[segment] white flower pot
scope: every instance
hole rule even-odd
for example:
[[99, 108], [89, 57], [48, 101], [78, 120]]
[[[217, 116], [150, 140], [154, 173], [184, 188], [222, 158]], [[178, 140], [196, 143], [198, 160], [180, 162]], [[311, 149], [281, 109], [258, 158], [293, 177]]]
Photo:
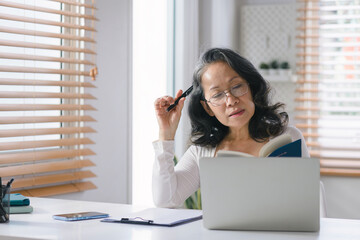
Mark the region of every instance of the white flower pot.
[[269, 70], [267, 69], [259, 69], [259, 73], [263, 76], [268, 76], [269, 74]]
[[284, 76], [290, 76], [291, 74], [291, 70], [289, 69], [279, 69], [279, 75]]
[[269, 69], [269, 75], [272, 76], [278, 75], [279, 73], [278, 69]]

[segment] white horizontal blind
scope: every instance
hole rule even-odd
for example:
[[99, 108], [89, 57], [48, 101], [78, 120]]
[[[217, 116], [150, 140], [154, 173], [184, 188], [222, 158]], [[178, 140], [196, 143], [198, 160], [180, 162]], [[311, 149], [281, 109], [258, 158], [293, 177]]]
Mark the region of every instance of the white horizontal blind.
[[95, 184], [85, 179], [95, 177], [94, 173], [84, 168], [90, 167], [94, 165], [87, 157], [95, 154], [88, 146], [95, 143], [90, 139], [84, 137], [84, 133], [96, 132], [92, 128], [84, 126], [87, 121], [96, 121], [91, 116], [91, 110], [95, 110], [92, 106], [84, 104], [84, 99], [96, 99], [91, 95], [85, 93], [85, 88], [92, 87], [91, 79], [95, 79], [97, 72], [95, 65], [95, 12], [94, 1], [87, 3], [80, 0], [13, 0], [11, 1], [0, 1], [0, 176], [5, 182], [10, 178], [15, 178], [13, 185], [13, 192], [20, 192], [28, 196], [46, 196], [81, 191], [95, 188]]
[[310, 148], [311, 156], [320, 158], [322, 175], [360, 176], [360, 40], [360, 0], [342, 0], [338, 1], [332, 0], [312, 1], [298, 1], [298, 8], [298, 50], [298, 81], [297, 88], [298, 96], [297, 119], [300, 123], [296, 126], [301, 128]]

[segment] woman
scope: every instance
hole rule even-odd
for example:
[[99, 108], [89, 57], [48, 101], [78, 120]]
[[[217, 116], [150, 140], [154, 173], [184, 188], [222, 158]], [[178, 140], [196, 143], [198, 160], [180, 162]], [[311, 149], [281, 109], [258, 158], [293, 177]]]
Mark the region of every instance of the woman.
[[[193, 92], [190, 98], [189, 111], [192, 127], [191, 138], [193, 145], [188, 149], [175, 168], [173, 163], [174, 151], [174, 138], [184, 104], [185, 99], [181, 99], [177, 107], [170, 112], [166, 112], [166, 108], [174, 102], [174, 98], [167, 96], [155, 100], [155, 109], [159, 127], [159, 140], [153, 143], [156, 156], [153, 172], [153, 194], [156, 207], [177, 207], [182, 205], [184, 201], [200, 187], [199, 168], [199, 158], [204, 157], [214, 157], [219, 150], [226, 150], [239, 151], [258, 156], [261, 148], [271, 139], [285, 133], [289, 134], [293, 140], [302, 139], [302, 157], [309, 157], [304, 138], [299, 130], [288, 125], [288, 116], [286, 112], [280, 112], [281, 103], [271, 104], [269, 100], [269, 87], [267, 83], [250, 62], [231, 50], [227, 49], [214, 48], [209, 50], [202, 55], [193, 77]], [[181, 90], [176, 95], [176, 99], [182, 94]]]

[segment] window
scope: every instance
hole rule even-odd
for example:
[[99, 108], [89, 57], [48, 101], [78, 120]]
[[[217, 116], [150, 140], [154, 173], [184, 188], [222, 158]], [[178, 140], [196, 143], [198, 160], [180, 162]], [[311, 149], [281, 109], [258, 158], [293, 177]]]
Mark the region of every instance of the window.
[[97, 72], [95, 65], [95, 27], [95, 9], [93, 4], [86, 4], [82, 1], [56, 0], [52, 1], [44, 0], [16, 0], [11, 1], [0, 1], [0, 176], [5, 181], [14, 176], [13, 192], [19, 192], [29, 196], [46, 196], [81, 191], [96, 188], [92, 182], [82, 180], [96, 176], [90, 171], [81, 169], [95, 165], [85, 157], [96, 154], [86, 146], [94, 143], [83, 134], [96, 131], [86, 126], [86, 121], [96, 121], [88, 114], [88, 110], [95, 110], [91, 105], [84, 104], [85, 100], [96, 99], [91, 95], [86, 93], [85, 88], [95, 86], [90, 82]]
[[299, 30], [298, 41], [298, 80], [297, 89], [298, 95], [297, 100], [299, 104], [297, 120], [299, 121], [298, 127], [302, 129], [310, 150], [311, 156], [320, 158], [321, 170], [322, 175], [360, 176], [360, 132], [360, 47], [360, 0], [345, 0], [341, 1], [329, 0], [299, 1], [298, 15]]
[[132, 204], [153, 205], [152, 194], [152, 168], [154, 160], [154, 151], [151, 143], [158, 138], [158, 127], [154, 109], [154, 103], [155, 99], [166, 94], [167, 80], [172, 82], [172, 76], [167, 78], [168, 68], [167, 57], [169, 53], [167, 43], [168, 39], [168, 24], [173, 27], [167, 20], [168, 9], [171, 1], [162, 0], [158, 1], [137, 0], [133, 2], [133, 108], [133, 132], [132, 147], [133, 151], [132, 174]]

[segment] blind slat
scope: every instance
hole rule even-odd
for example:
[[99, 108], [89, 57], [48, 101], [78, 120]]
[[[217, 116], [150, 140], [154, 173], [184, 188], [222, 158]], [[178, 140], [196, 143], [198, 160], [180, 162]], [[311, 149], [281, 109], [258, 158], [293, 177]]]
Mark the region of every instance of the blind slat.
[[344, 169], [338, 168], [334, 169], [330, 168], [320, 168], [320, 174], [323, 176], [338, 176], [355, 177], [360, 177], [360, 169]]
[[95, 119], [90, 116], [43, 116], [39, 117], [35, 116], [27, 117], [0, 117], [0, 124], [16, 124], [33, 123], [37, 123], [58, 122], [83, 122], [96, 121]]
[[82, 64], [87, 65], [94, 66], [95, 64], [91, 62], [86, 60], [82, 60], [70, 58], [63, 58], [53, 57], [34, 55], [21, 54], [7, 53], [0, 53], [0, 58], [7, 59], [25, 60], [44, 61], [45, 61], [64, 63]]
[[69, 0], [50, 0], [50, 1], [62, 3], [70, 5], [78, 6], [87, 8], [96, 10], [97, 9], [96, 7], [92, 5], [79, 2], [77, 2]]
[[325, 43], [320, 46], [320, 44], [318, 43], [300, 44], [296, 45], [297, 48], [320, 48], [318, 47], [324, 48], [328, 48], [345, 47], [356, 47], [360, 46], [360, 43], [358, 43], [354, 41], [355, 42], [347, 42], [343, 43], [343, 42], [338, 43], [334, 42]]
[[300, 12], [305, 12], [303, 11], [309, 12], [313, 11], [318, 12], [319, 10], [324, 11], [330, 11], [347, 10], [359, 10], [360, 8], [359, 6], [355, 5], [348, 4], [350, 5], [342, 6], [337, 5], [335, 6], [328, 6], [314, 7], [298, 8], [297, 11]]
[[359, 87], [355, 87], [344, 89], [340, 89], [332, 88], [334, 89], [328, 88], [321, 88], [320, 90], [317, 88], [299, 88], [295, 91], [300, 92], [326, 92], [343, 93], [353, 93], [351, 92], [357, 93], [359, 92], [360, 86]]
[[[339, 134], [324, 133], [310, 132], [304, 132], [306, 129], [303, 132], [303, 136], [305, 137], [318, 138], [332, 138], [335, 142], [338, 138], [339, 140]], [[351, 134], [345, 135], [340, 137], [343, 139], [347, 139], [351, 141], [357, 138], [358, 136], [355, 135], [355, 133]], [[311, 130], [312, 129], [307, 129], [307, 130]]]
[[356, 145], [355, 144], [351, 146], [351, 145], [342, 146], [336, 145], [322, 145], [321, 143], [317, 142], [306, 142], [307, 146], [314, 147], [318, 149], [325, 150], [343, 151], [360, 151], [360, 146]]
[[25, 196], [32, 197], [44, 197], [63, 194], [78, 192], [79, 192], [92, 189], [96, 189], [96, 186], [91, 182], [87, 181], [85, 182], [81, 182], [77, 183], [67, 184], [57, 186], [53, 186], [40, 188], [32, 189], [17, 191], [11, 192], [14, 193], [20, 193]]
[[300, 111], [313, 111], [317, 112], [321, 109], [318, 107], [311, 107], [299, 106], [295, 108], [295, 110]]
[[303, 136], [306, 137], [304, 138], [311, 137], [317, 138], [321, 135], [317, 133], [313, 133], [303, 132]]
[[298, 115], [294, 117], [297, 119], [308, 120], [317, 120], [321, 117], [318, 115]]
[[351, 98], [328, 98], [322, 97], [324, 98], [314, 97], [299, 97], [294, 99], [296, 100], [294, 101], [299, 102], [314, 102], [331, 103], [340, 103], [338, 102], [347, 103], [354, 103], [354, 104], [358, 103], [358, 98], [355, 97]]
[[47, 68], [27, 67], [20, 67], [4, 66], [0, 66], [0, 72], [6, 72], [25, 73], [36, 73], [53, 74], [72, 75], [90, 76], [90, 72], [80, 71], [64, 69], [51, 69]]
[[73, 87], [90, 87], [94, 88], [96, 86], [88, 82], [70, 81], [55, 81], [43, 80], [23, 79], [16, 79], [4, 78], [0, 78], [0, 85], [15, 85], [34, 86], [54, 86]]
[[300, 75], [309, 75], [307, 74], [319, 75], [320, 72], [317, 70], [313, 70], [311, 71], [299, 71], [295, 74]]
[[78, 150], [63, 150], [41, 151], [33, 151], [29, 152], [13, 153], [0, 154], [0, 164], [9, 164], [25, 162], [40, 161], [44, 160], [57, 159], [68, 158], [84, 156], [95, 155], [95, 154], [92, 150], [88, 149], [80, 149]]
[[25, 129], [21, 129], [1, 130], [0, 133], [0, 137], [15, 137], [30, 136], [43, 135], [62, 134], [66, 134], [87, 133], [92, 133], [96, 132], [93, 128], [89, 127], [63, 127], [61, 128], [49, 128]]
[[44, 140], [32, 141], [12, 142], [0, 142], [0, 151], [9, 150], [25, 149], [34, 148], [54, 147], [56, 146], [72, 146], [77, 145], [94, 144], [94, 142], [88, 138], [65, 138], [67, 139], [53, 140]]
[[[355, 51], [353, 52], [340, 52], [332, 51], [328, 51], [326, 52], [322, 52], [321, 55], [323, 57], [359, 57], [360, 55], [360, 53]], [[299, 57], [319, 57], [320, 55], [320, 53], [318, 52], [309, 52], [305, 53], [297, 53], [296, 55]]]
[[0, 6], [12, 8], [14, 8], [26, 10], [30, 10], [40, 12], [56, 14], [66, 16], [81, 18], [93, 20], [98, 20], [92, 15], [88, 15], [70, 12], [69, 11], [59, 10], [49, 8], [41, 7], [33, 5], [29, 5], [11, 2], [3, 0], [1, 1], [0, 2]]
[[[75, 160], [59, 161], [47, 163], [27, 164], [13, 166], [0, 168], [0, 175], [3, 177], [10, 177], [24, 175], [51, 172], [76, 169], [82, 169], [80, 168], [95, 166], [95, 164], [89, 160], [85, 159], [87, 160]], [[17, 180], [16, 181], [12, 184], [16, 184]]]
[[76, 40], [80, 41], [89, 42], [95, 43], [95, 40], [91, 38], [87, 37], [81, 37], [76, 35], [66, 34], [57, 33], [47, 32], [42, 31], [32, 30], [17, 28], [10, 27], [0, 26], [0, 32], [7, 33], [17, 34], [33, 36], [37, 36], [46, 37], [63, 39], [72, 40]]
[[16, 179], [16, 180], [13, 185], [12, 183], [12, 188], [16, 190], [18, 188], [31, 187], [35, 187], [43, 185], [68, 182], [78, 180], [83, 180], [81, 179], [96, 177], [96, 175], [90, 171], [79, 171], [77, 172], [69, 173], [53, 174], [49, 175], [26, 178]]
[[[328, 129], [351, 129], [355, 130], [360, 129], [360, 126], [356, 127], [350, 125], [350, 126], [345, 124], [340, 125], [337, 123], [333, 124], [335, 125], [329, 125], [325, 127]], [[304, 124], [299, 123], [295, 125], [299, 128], [317, 129], [321, 128], [321, 125], [319, 124], [312, 124], [302, 123]]]
[[331, 30], [338, 29], [342, 30], [347, 29], [356, 29], [360, 28], [360, 24], [356, 24], [352, 23], [348, 24], [322, 24], [321, 26], [316, 23], [313, 22], [313, 24], [306, 27], [299, 27], [295, 29], [302, 31], [306, 31], [313, 30], [311, 31], [320, 30]]
[[317, 112], [321, 110], [321, 111], [326, 112], [340, 113], [351, 112], [358, 112], [360, 111], [360, 107], [348, 107], [344, 106], [332, 107], [326, 107], [328, 106], [322, 107], [321, 108], [318, 106], [312, 106], [310, 107], [301, 106], [294, 108], [299, 111], [313, 111]]
[[311, 79], [307, 78], [309, 79], [298, 79], [296, 82], [296, 83], [301, 84], [311, 83], [316, 84], [320, 83], [339, 84], [349, 84], [360, 83], [360, 79], [352, 79], [344, 80], [338, 79], [340, 80], [334, 79], [321, 79], [323, 80], [315, 79]]
[[319, 55], [319, 53], [315, 52], [310, 52], [312, 53], [305, 52], [307, 53], [297, 53], [296, 56], [301, 57], [311, 56], [312, 57], [318, 57]]
[[24, 111], [45, 110], [96, 110], [95, 108], [90, 105], [86, 105], [68, 104], [62, 104], [58, 105], [54, 104], [25, 104], [21, 105], [11, 104], [0, 104], [0, 111]]
[[16, 47], [27, 48], [41, 49], [54, 50], [64, 51], [71, 52], [77, 52], [89, 54], [95, 54], [95, 52], [89, 49], [66, 46], [62, 46], [50, 44], [45, 44], [29, 42], [18, 41], [0, 40], [0, 46]]
[[360, 171], [360, 161], [348, 160], [338, 160], [324, 159], [320, 159], [320, 165], [321, 167], [330, 168], [359, 168]]
[[66, 93], [43, 92], [24, 92], [8, 91], [4, 92], [0, 91], [0, 98], [51, 98], [78, 99], [96, 99], [93, 95], [89, 94]]
[[47, 25], [54, 26], [69, 28], [79, 29], [84, 30], [95, 32], [97, 31], [92, 27], [87, 26], [85, 25], [81, 25], [66, 23], [54, 21], [47, 20], [34, 18], [29, 17], [17, 16], [1, 13], [0, 14], [0, 19], [13, 21], [24, 22], [30, 23]]
[[326, 120], [335, 120], [344, 122], [349, 121], [360, 121], [360, 116], [353, 116], [345, 115], [341, 116], [337, 115], [322, 115], [324, 116], [317, 115], [311, 114], [313, 115], [298, 115], [294, 117], [298, 119], [313, 120], [317, 120], [321, 118], [321, 119]]
[[325, 153], [327, 152], [316, 150], [310, 150], [309, 152], [312, 158], [313, 157], [319, 158], [334, 159], [339, 159], [341, 158], [343, 160], [360, 160], [360, 158], [351, 154], [345, 154], [340, 157], [335, 155], [329, 154]]

